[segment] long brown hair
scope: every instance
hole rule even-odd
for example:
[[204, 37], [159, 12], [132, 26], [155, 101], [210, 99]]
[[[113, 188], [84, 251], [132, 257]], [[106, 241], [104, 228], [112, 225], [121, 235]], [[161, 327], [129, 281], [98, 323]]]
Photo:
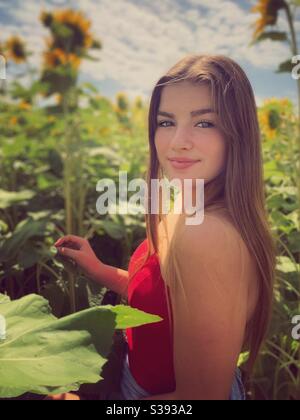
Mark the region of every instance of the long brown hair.
[[[259, 274], [259, 298], [253, 317], [247, 326], [244, 346], [250, 351], [247, 366], [247, 375], [252, 370], [268, 328], [272, 311], [273, 285], [275, 276], [276, 244], [272, 236], [265, 206], [265, 193], [263, 179], [263, 166], [260, 133], [254, 94], [250, 83], [243, 69], [229, 57], [221, 55], [195, 55], [191, 54], [184, 57], [159, 79], [153, 90], [150, 102], [148, 122], [150, 154], [147, 172], [148, 196], [148, 206], [145, 217], [146, 223], [146, 231], [149, 247], [141, 263], [132, 274], [131, 279], [145, 263], [153, 252], [159, 254], [158, 231], [159, 222], [166, 220], [159, 210], [159, 214], [151, 214], [151, 179], [162, 179], [163, 174], [158, 158], [154, 141], [157, 124], [157, 114], [163, 87], [181, 81], [187, 81], [198, 84], [205, 84], [210, 87], [214, 109], [218, 113], [221, 129], [227, 142], [227, 158], [225, 171], [204, 186], [205, 201], [204, 211], [224, 205], [241, 237], [247, 246], [250, 253], [256, 260]], [[164, 279], [169, 313], [171, 322], [171, 306], [176, 313], [176, 295], [178, 291], [177, 282], [180, 282], [180, 274], [175, 256], [173, 245], [169, 248]], [[168, 300], [167, 285], [170, 287], [172, 300]]]

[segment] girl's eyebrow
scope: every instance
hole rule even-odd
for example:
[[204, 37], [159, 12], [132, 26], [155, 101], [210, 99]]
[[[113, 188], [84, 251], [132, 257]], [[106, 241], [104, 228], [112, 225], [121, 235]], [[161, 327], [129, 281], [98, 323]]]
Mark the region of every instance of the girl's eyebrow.
[[[211, 113], [215, 113], [215, 111], [211, 108], [202, 108], [204, 109], [200, 109], [193, 111], [190, 112], [191, 116], [197, 116], [206, 114]], [[159, 110], [157, 114], [163, 116], [173, 118], [176, 116], [174, 114]]]

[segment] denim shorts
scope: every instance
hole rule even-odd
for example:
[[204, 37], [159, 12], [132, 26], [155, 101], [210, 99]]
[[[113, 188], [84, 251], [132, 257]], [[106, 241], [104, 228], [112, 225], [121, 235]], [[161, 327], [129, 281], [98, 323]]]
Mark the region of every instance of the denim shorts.
[[[120, 400], [138, 400], [142, 398], [148, 397], [152, 395], [145, 391], [142, 387], [138, 385], [131, 373], [129, 368], [128, 355], [127, 351], [124, 361], [122, 376], [120, 387]], [[235, 373], [234, 381], [233, 382], [230, 395], [229, 400], [246, 400], [246, 396], [240, 369], [237, 366]]]

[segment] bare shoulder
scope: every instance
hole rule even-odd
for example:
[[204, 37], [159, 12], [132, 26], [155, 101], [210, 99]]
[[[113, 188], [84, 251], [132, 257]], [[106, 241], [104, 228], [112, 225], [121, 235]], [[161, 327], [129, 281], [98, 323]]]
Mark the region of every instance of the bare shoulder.
[[214, 245], [218, 248], [224, 247], [227, 243], [232, 245], [231, 249], [233, 250], [234, 245], [243, 245], [241, 236], [238, 230], [235, 226], [230, 216], [225, 212], [208, 212], [204, 214], [204, 218], [201, 224], [195, 225], [190, 225], [182, 223], [180, 232], [181, 244], [183, 246], [192, 246], [197, 245], [197, 249], [202, 248], [207, 249], [207, 245]]
[[164, 221], [160, 222], [158, 227], [159, 235], [162, 238], [166, 237], [166, 231], [168, 237], [172, 238], [176, 231], [176, 248], [182, 249], [183, 248], [187, 249], [191, 247], [199, 252], [201, 248], [207, 249], [207, 245], [219, 245], [220, 247], [224, 247], [225, 243], [231, 244], [232, 251], [235, 243], [244, 246], [238, 230], [235, 226], [233, 221], [229, 213], [226, 209], [219, 211], [212, 211], [205, 213], [202, 223], [194, 225], [185, 224], [185, 216], [172, 213], [168, 214]]
[[249, 250], [239, 231], [235, 225], [229, 213], [225, 211], [216, 212], [208, 212], [204, 217], [203, 223], [198, 225], [183, 225], [181, 232], [180, 239], [176, 245], [178, 252], [178, 258], [182, 265], [186, 265], [186, 261], [194, 260], [198, 262], [205, 261], [207, 266], [214, 270], [216, 266], [223, 271], [225, 279], [225, 272], [227, 269], [227, 282], [232, 283], [233, 288], [239, 283], [243, 283], [248, 290], [247, 308], [247, 321], [251, 318], [257, 304], [259, 287], [259, 272], [256, 260]]

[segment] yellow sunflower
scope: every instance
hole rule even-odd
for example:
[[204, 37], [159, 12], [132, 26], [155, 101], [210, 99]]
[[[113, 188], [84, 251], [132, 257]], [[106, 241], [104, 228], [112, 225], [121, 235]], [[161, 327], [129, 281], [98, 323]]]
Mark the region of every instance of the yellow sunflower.
[[286, 118], [290, 118], [293, 113], [293, 107], [292, 103], [289, 99], [285, 98], [277, 98], [269, 98], [264, 100], [262, 107], [259, 108], [258, 111], [259, 124], [262, 132], [267, 140], [273, 140], [283, 127]]
[[60, 65], [70, 65], [74, 68], [77, 69], [79, 66], [81, 61], [79, 57], [77, 55], [70, 53], [72, 54], [67, 54], [62, 50], [58, 48], [53, 49], [55, 50], [46, 51], [48, 52], [44, 53], [45, 64], [47, 68], [53, 68]]
[[58, 48], [55, 49], [51, 51], [47, 51], [44, 55], [45, 63], [47, 67], [52, 68], [57, 66], [66, 64], [67, 62], [67, 56], [64, 52], [64, 51]]
[[260, 114], [259, 119], [259, 121], [262, 132], [265, 136], [267, 140], [272, 140], [275, 138], [276, 134], [276, 129], [274, 129], [270, 127], [269, 118], [269, 110], [265, 110], [264, 112]]
[[23, 100], [19, 105], [19, 108], [23, 110], [28, 110], [32, 108], [32, 105], [28, 102]]
[[56, 22], [63, 24], [73, 30], [74, 36], [75, 45], [78, 47], [82, 47], [89, 48], [93, 45], [93, 39], [90, 33], [91, 21], [86, 18], [83, 13], [79, 11], [75, 11], [71, 9], [66, 9], [64, 10], [59, 10], [53, 13], [53, 17]]
[[73, 53], [69, 54], [68, 53], [67, 58], [68, 62], [73, 68], [78, 69], [79, 66], [81, 62], [81, 59], [75, 54], [71, 54]]
[[55, 99], [57, 103], [58, 104], [62, 104], [63, 97], [62, 94], [58, 93], [55, 95]]
[[25, 48], [25, 43], [17, 36], [13, 36], [7, 40], [5, 45], [7, 53], [7, 57], [17, 63], [21, 63], [25, 61], [27, 56]]
[[278, 13], [279, 10], [286, 7], [286, 4], [284, 0], [259, 0], [257, 5], [256, 5], [251, 8], [251, 12], [256, 13], [260, 13], [261, 17], [255, 23], [255, 30], [253, 38], [256, 39], [264, 30], [266, 26], [271, 25], [275, 25], [277, 21]]
[[9, 121], [11, 125], [15, 125], [14, 126], [18, 124], [18, 118], [16, 116], [12, 116], [14, 117], [11, 117]]
[[116, 96], [116, 102], [115, 111], [120, 113], [125, 112], [127, 112], [129, 108], [129, 104], [128, 99], [126, 94], [122, 92], [118, 92]]

